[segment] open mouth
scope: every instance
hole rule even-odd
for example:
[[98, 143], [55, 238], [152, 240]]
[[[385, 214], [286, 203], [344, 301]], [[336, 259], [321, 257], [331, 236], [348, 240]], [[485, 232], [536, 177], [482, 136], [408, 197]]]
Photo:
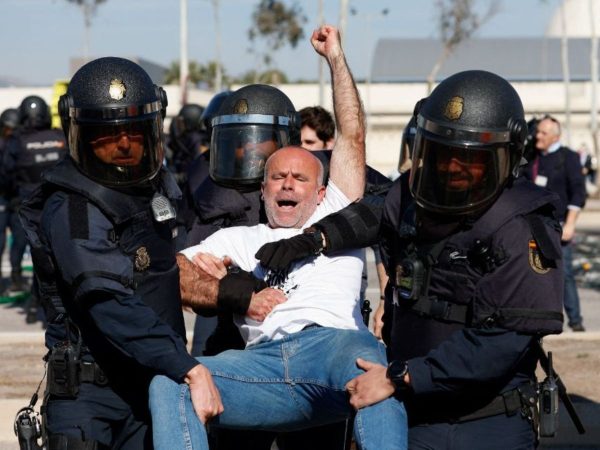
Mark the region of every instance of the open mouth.
[[299, 202], [297, 202], [293, 200], [278, 200], [277, 202], [277, 206], [282, 209], [291, 209], [295, 208], [298, 203]]

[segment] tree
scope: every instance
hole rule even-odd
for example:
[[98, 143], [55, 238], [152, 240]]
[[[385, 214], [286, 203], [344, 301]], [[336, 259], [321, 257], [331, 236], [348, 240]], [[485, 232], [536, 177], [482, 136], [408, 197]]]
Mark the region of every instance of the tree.
[[[248, 31], [248, 35], [251, 43], [254, 44], [258, 38], [262, 39], [265, 43], [266, 48], [262, 55], [253, 48], [250, 51], [262, 57], [262, 62], [269, 68], [273, 59], [272, 54], [288, 43], [293, 49], [304, 36], [303, 25], [307, 20], [300, 6], [295, 2], [288, 8], [282, 1], [276, 0], [261, 0], [252, 14], [252, 26]], [[254, 74], [258, 74], [257, 70]]]
[[95, 14], [97, 8], [100, 4], [105, 2], [107, 0], [67, 0], [68, 2], [73, 3], [80, 7], [82, 11], [84, 18], [84, 27], [85, 31], [84, 42], [83, 57], [87, 60], [89, 56], [89, 38], [91, 26], [92, 18]]
[[[215, 77], [218, 65], [215, 61], [210, 61], [207, 65], [203, 65], [195, 61], [191, 61], [188, 65], [189, 81], [194, 84], [205, 83], [210, 89], [214, 89]], [[179, 84], [180, 74], [180, 61], [173, 61], [165, 74], [164, 80], [164, 84]], [[229, 85], [229, 80], [223, 67], [221, 69], [223, 80], [225, 85]]]
[[442, 42], [444, 47], [442, 53], [436, 62], [427, 78], [428, 90], [430, 93], [438, 73], [445, 61], [458, 46], [462, 42], [468, 39], [488, 20], [498, 12], [499, 4], [498, 0], [492, 0], [483, 14], [479, 14], [474, 11], [475, 0], [436, 0], [438, 14], [439, 30]]

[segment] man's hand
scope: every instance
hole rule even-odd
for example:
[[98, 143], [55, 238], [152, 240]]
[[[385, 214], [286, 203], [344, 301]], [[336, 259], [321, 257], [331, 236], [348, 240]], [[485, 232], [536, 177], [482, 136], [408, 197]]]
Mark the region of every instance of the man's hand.
[[263, 267], [275, 271], [287, 270], [292, 263], [310, 256], [316, 255], [322, 246], [311, 237], [305, 234], [301, 234], [290, 238], [264, 244], [257, 252], [255, 256]]
[[311, 38], [311, 43], [318, 54], [325, 57], [330, 61], [337, 56], [343, 56], [340, 36], [338, 30], [334, 27], [330, 25], [324, 25], [313, 31]]
[[208, 253], [198, 252], [193, 256], [192, 261], [195, 264], [203, 271], [207, 274], [220, 280], [227, 275], [227, 267], [232, 266], [232, 261], [230, 257], [226, 256], [222, 259]]
[[224, 409], [219, 392], [208, 369], [201, 365], [197, 365], [188, 372], [185, 377], [185, 381], [189, 386], [192, 404], [197, 415], [200, 421], [204, 424], [213, 417], [222, 413]]
[[183, 305], [194, 308], [216, 308], [219, 285], [219, 279], [206, 273], [193, 263], [183, 254], [177, 254], [176, 257], [179, 268], [180, 290]]
[[382, 332], [384, 323], [383, 320], [385, 300], [381, 299], [378, 307], [374, 314], [373, 321], [373, 333], [376, 338], [380, 340], [382, 339]]
[[246, 314], [251, 319], [262, 322], [275, 307], [287, 300], [284, 293], [280, 290], [271, 288], [266, 288], [254, 294], [253, 292], [251, 301]]
[[365, 373], [349, 381], [346, 385], [346, 389], [350, 395], [350, 403], [356, 410], [379, 402], [391, 396], [395, 391], [395, 386], [386, 375], [387, 367], [376, 363], [371, 362], [358, 358], [356, 362], [358, 367], [366, 371]]
[[564, 242], [570, 242], [573, 238], [575, 235], [575, 225], [570, 223], [565, 223], [563, 226], [561, 240]]

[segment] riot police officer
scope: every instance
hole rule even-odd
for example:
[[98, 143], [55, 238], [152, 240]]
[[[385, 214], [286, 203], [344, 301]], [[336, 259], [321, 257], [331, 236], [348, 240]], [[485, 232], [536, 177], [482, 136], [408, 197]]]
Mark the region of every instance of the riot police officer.
[[[389, 367], [385, 367], [358, 360], [365, 373], [348, 384], [352, 404], [358, 409], [395, 393], [405, 401], [409, 418], [409, 447], [414, 448], [461, 449], [532, 448], [536, 447], [535, 369], [540, 353], [538, 341], [542, 336], [562, 331], [562, 272], [560, 260], [560, 227], [554, 215], [556, 196], [517, 176], [527, 130], [520, 98], [512, 86], [500, 76], [484, 71], [465, 71], [447, 78], [416, 109], [416, 132], [410, 181], [412, 199], [387, 211], [399, 211], [399, 218], [383, 214], [383, 242], [390, 281], [386, 294], [385, 324], [389, 329]], [[388, 197], [386, 202], [397, 203], [400, 197]]]
[[[51, 119], [49, 107], [41, 97], [33, 95], [24, 98], [18, 109], [20, 129], [7, 140], [3, 158], [2, 171], [12, 193], [9, 208], [13, 214], [17, 214], [21, 202], [41, 183], [41, 175], [44, 171], [53, 166], [66, 154], [66, 145], [63, 133], [59, 130], [51, 129]], [[16, 222], [12, 230], [13, 236], [13, 246], [11, 250], [11, 285], [9, 289], [15, 291], [24, 291], [24, 281], [21, 274], [21, 264], [27, 243], [24, 232]]]
[[[560, 262], [560, 226], [555, 216], [557, 196], [518, 176], [527, 129], [520, 99], [513, 87], [501, 77], [485, 71], [465, 71], [449, 77], [415, 107], [416, 133], [409, 183], [411, 196], [397, 191], [405, 184], [399, 179], [386, 199], [380, 228], [384, 259], [390, 279], [386, 292], [384, 339], [388, 345], [388, 367], [361, 360], [356, 361], [366, 372], [346, 385], [353, 405], [360, 409], [395, 394], [405, 402], [409, 418], [409, 448], [464, 449], [535, 448], [539, 415], [536, 405], [535, 367], [542, 354], [540, 338], [562, 332], [562, 293], [563, 271]], [[321, 233], [319, 249], [326, 253], [370, 242], [376, 237], [377, 212], [356, 203], [312, 226]], [[256, 254], [263, 265], [271, 269], [284, 267], [295, 259], [319, 250], [302, 236], [266, 245]]]
[[167, 159], [170, 169], [174, 172], [180, 188], [184, 186], [187, 181], [187, 176], [188, 168], [192, 161], [206, 149], [202, 147], [206, 140], [204, 127], [201, 118], [204, 111], [203, 107], [197, 104], [190, 103], [183, 106], [177, 115], [171, 121], [167, 143], [170, 153]]
[[[0, 256], [3, 256], [6, 239], [6, 231], [7, 227], [13, 228], [20, 227], [17, 215], [12, 213], [10, 206], [11, 189], [8, 176], [2, 171], [3, 165], [2, 163], [4, 151], [7, 141], [17, 129], [19, 122], [19, 114], [17, 108], [9, 108], [0, 113], [0, 174], [1, 178], [0, 183]], [[16, 261], [15, 255], [13, 255], [10, 261]], [[11, 246], [12, 251], [15, 246]]]
[[175, 211], [172, 206], [181, 194], [171, 174], [163, 168], [163, 119], [167, 104], [166, 93], [154, 84], [144, 70], [132, 61], [107, 56], [86, 64], [73, 76], [67, 92], [58, 102], [62, 124], [69, 141], [69, 156], [45, 174], [43, 184], [24, 206], [21, 215], [30, 242], [40, 294], [48, 313], [46, 344], [49, 349], [45, 412], [49, 449], [134, 448], [152, 448], [146, 389], [153, 375], [162, 374], [191, 383], [201, 382], [205, 371], [185, 350], [185, 329], [180, 301], [174, 241]]

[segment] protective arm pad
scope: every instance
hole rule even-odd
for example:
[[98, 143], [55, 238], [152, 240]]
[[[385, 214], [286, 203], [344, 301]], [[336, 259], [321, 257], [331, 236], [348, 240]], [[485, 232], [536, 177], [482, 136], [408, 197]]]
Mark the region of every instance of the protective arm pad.
[[337, 251], [367, 247], [373, 245], [378, 241], [379, 227], [383, 209], [377, 206], [361, 200], [360, 202], [353, 203], [343, 209], [324, 218], [312, 225], [314, 227], [322, 231], [326, 239], [326, 247], [322, 253], [326, 254]]
[[266, 282], [255, 277], [250, 273], [235, 267], [228, 269], [228, 274], [220, 280], [217, 301], [217, 309], [222, 312], [232, 312], [236, 314], [246, 315], [253, 293], [261, 290], [267, 287]]

